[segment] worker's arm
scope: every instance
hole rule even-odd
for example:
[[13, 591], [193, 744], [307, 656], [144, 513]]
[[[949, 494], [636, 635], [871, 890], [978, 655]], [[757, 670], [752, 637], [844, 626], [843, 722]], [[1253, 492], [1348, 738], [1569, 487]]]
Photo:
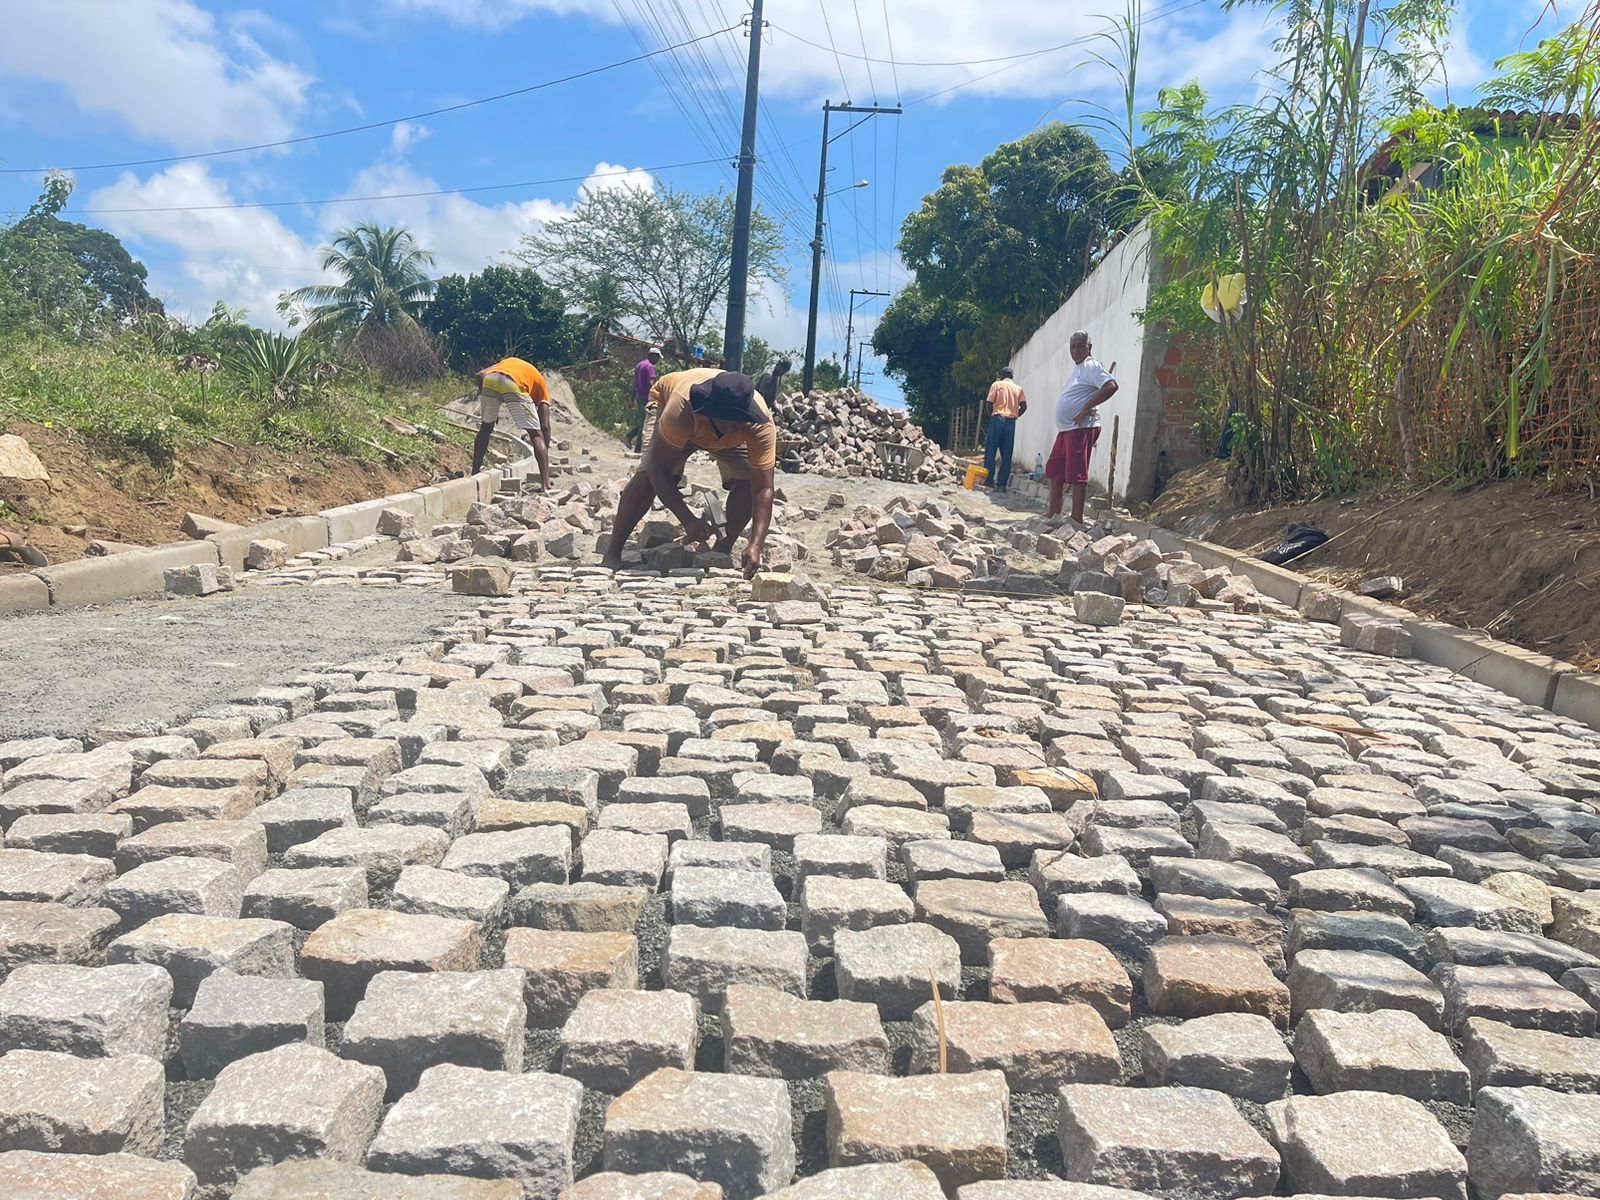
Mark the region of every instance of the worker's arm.
[[676, 464], [675, 458], [688, 452], [671, 446], [659, 435], [660, 429], [658, 425], [658, 435], [651, 443], [647, 451], [646, 471], [656, 496], [673, 516], [677, 518], [691, 542], [704, 543], [716, 536], [716, 529], [707, 521], [693, 513], [684, 499], [670, 468]]
[[1018, 410], [1019, 416], [1024, 415], [1028, 408], [1028, 403], [1025, 392], [1019, 389], [1019, 403]]
[[750, 484], [752, 493], [752, 520], [751, 533], [744, 551], [741, 564], [744, 575], [748, 579], [753, 577], [759, 569], [772, 517], [775, 487], [775, 470], [771, 466], [764, 468], [752, 468]]
[[1118, 390], [1118, 383], [1114, 378], [1109, 380], [1096, 391], [1087, 404], [1085, 411], [1095, 409], [1109, 400]]

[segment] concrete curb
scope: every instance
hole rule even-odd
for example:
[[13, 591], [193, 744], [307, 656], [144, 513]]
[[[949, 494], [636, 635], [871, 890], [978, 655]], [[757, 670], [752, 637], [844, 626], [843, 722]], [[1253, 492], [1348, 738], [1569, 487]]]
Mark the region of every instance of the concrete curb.
[[288, 544], [291, 555], [375, 534], [379, 516], [385, 508], [399, 508], [436, 523], [465, 513], [473, 503], [493, 499], [503, 479], [520, 480], [528, 474], [534, 462], [530, 449], [523, 459], [473, 475], [410, 491], [324, 510], [312, 516], [282, 518], [213, 534], [203, 539], [171, 543], [98, 558], [89, 558], [34, 570], [28, 574], [0, 578], [0, 615], [104, 603], [163, 591], [165, 569], [200, 564], [226, 566], [241, 572], [250, 542], [271, 538]]
[[1344, 591], [1285, 568], [1133, 518], [1112, 514], [1110, 519], [1120, 530], [1153, 540], [1165, 552], [1186, 552], [1203, 566], [1223, 566], [1250, 579], [1260, 593], [1293, 608], [1308, 591], [1331, 594], [1340, 600], [1340, 617], [1357, 614], [1400, 622], [1411, 636], [1413, 656], [1522, 700], [1600, 730], [1600, 674], [1581, 671], [1575, 665], [1506, 643], [1482, 633], [1424, 619], [1403, 608]]

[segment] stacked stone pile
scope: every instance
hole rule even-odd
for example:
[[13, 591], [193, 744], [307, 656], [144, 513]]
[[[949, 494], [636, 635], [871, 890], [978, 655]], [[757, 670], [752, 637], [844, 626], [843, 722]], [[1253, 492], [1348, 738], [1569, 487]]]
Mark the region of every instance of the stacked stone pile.
[[[1222, 569], [1206, 569], [1182, 552], [1165, 553], [1151, 540], [1113, 532], [1109, 521], [1081, 528], [1067, 518], [1031, 518], [1000, 530], [941, 501], [913, 502], [898, 496], [884, 507], [859, 505], [826, 536], [835, 564], [883, 582], [904, 582], [911, 586], [1039, 594], [1095, 592], [1133, 604], [1259, 612], [1265, 602], [1247, 577]], [[1104, 605], [1094, 608], [1097, 614], [1111, 611]]]
[[[498, 496], [493, 501], [473, 503], [461, 522], [437, 524], [425, 538], [408, 525], [398, 531], [400, 562], [453, 563], [469, 558], [503, 558], [522, 563], [590, 561], [609, 547], [610, 530], [624, 481], [588, 486], [576, 485], [557, 495], [546, 496], [533, 492]], [[696, 548], [683, 540], [682, 530], [676, 519], [658, 510], [643, 520], [623, 557], [625, 563], [660, 570], [701, 570], [732, 565], [730, 556]], [[807, 555], [806, 545], [784, 532], [783, 519], [791, 511], [787, 502], [777, 500], [763, 562], [771, 569], [788, 569]], [[722, 498], [715, 493], [700, 491], [687, 498], [691, 508], [707, 514], [717, 523], [722, 514]]]
[[912, 478], [921, 483], [952, 482], [965, 470], [965, 464], [944, 451], [901, 411], [885, 408], [859, 392], [848, 388], [833, 392], [791, 393], [779, 395], [774, 416], [781, 433], [804, 439], [809, 444], [793, 452], [800, 471], [834, 477], [858, 476], [881, 477], [884, 469], [877, 445], [881, 442], [915, 447], [927, 456]]
[[517, 572], [518, 591], [466, 610], [405, 653], [328, 662], [183, 720], [0, 744], [0, 1196], [173, 1200], [754, 1200], [1039, 1200], [1092, 1194], [1129, 1200], [1231, 1200], [1278, 1195], [1449, 1198], [1600, 1194], [1600, 733], [1432, 666], [1347, 650], [1331, 625], [1259, 614], [1138, 606], [1114, 629], [1063, 625], [1061, 600], [809, 587], [802, 579], [632, 576], [544, 561]]

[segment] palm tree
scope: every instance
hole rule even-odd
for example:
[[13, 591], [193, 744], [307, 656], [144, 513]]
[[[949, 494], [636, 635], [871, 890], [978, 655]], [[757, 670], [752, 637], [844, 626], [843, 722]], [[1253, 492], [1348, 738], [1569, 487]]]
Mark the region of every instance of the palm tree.
[[609, 273], [602, 273], [595, 278], [579, 301], [584, 340], [584, 351], [591, 357], [600, 357], [611, 334], [624, 332], [628, 311], [627, 302], [618, 279]]
[[434, 292], [435, 283], [424, 271], [436, 262], [433, 253], [419, 246], [408, 229], [366, 221], [341, 231], [323, 251], [322, 268], [343, 278], [343, 283], [308, 285], [282, 294], [277, 308], [294, 323], [304, 318], [307, 332], [356, 339], [400, 326], [413, 326]]

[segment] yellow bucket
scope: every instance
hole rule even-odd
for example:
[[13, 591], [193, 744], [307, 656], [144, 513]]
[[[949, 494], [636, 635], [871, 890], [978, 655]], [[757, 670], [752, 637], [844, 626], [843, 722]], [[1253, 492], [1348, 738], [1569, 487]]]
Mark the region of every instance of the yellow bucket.
[[982, 466], [970, 465], [967, 469], [963, 485], [965, 490], [972, 490], [976, 485], [985, 482], [988, 476], [988, 470]]

